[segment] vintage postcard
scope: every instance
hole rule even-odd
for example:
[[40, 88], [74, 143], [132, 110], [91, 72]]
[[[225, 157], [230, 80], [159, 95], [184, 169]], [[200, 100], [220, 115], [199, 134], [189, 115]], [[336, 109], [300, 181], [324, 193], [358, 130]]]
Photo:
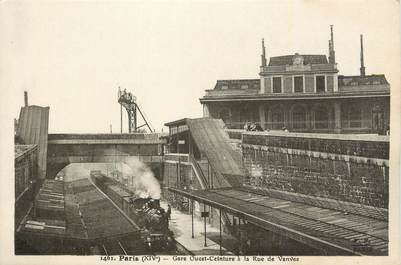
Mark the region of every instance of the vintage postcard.
[[163, 263], [324, 264], [400, 264], [399, 224], [400, 132], [400, 1], [295, 1], [0, 1], [0, 74], [2, 131], [0, 141], [2, 188], [0, 217], [0, 264], [130, 264]]

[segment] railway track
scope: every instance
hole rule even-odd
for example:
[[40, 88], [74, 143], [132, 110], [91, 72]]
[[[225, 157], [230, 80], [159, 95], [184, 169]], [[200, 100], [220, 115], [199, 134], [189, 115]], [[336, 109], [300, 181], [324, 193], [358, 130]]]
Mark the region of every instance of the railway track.
[[155, 250], [135, 245], [130, 245], [130, 243], [123, 240], [114, 240], [116, 241], [111, 241], [103, 243], [97, 246], [100, 252], [99, 254], [104, 256], [125, 255], [193, 255], [193, 253], [188, 250], [182, 245], [175, 241], [174, 242], [176, 247], [172, 250], [165, 250], [155, 251]]
[[106, 242], [100, 245], [99, 248], [102, 255], [110, 256], [115, 255], [128, 255], [126, 248], [121, 241], [115, 240], [117, 241], [114, 241]]

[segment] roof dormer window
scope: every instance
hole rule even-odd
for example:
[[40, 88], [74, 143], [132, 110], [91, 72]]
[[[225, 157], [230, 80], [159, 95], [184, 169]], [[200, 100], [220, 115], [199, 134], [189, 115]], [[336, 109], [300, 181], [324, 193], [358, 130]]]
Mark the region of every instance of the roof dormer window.
[[326, 91], [326, 77], [323, 75], [318, 75], [320, 76], [316, 76], [315, 79], [316, 91], [317, 93], [321, 93]]
[[282, 77], [280, 76], [276, 76], [278, 77], [273, 77], [272, 79], [272, 83], [273, 93], [282, 93]]
[[293, 82], [294, 92], [297, 93], [303, 93], [304, 91], [304, 77], [302, 76], [294, 76], [293, 78]]

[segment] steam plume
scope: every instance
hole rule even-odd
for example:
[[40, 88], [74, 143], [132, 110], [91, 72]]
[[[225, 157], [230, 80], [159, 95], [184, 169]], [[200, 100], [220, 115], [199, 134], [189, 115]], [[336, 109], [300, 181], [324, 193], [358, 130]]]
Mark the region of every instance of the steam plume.
[[161, 191], [160, 185], [158, 181], [155, 177], [153, 173], [147, 165], [135, 158], [129, 158], [124, 162], [129, 166], [132, 171], [132, 174], [128, 175], [128, 188], [138, 196], [143, 198], [150, 197], [154, 199], [160, 199]]

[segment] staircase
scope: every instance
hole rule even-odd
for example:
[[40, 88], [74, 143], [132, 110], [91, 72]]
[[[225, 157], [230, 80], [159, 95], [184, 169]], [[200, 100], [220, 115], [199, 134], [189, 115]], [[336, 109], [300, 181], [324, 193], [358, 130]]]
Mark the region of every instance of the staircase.
[[211, 170], [209, 170], [209, 175], [204, 173], [195, 159], [195, 167], [204, 178], [210, 182], [209, 185], [210, 188], [224, 188], [228, 187], [239, 186], [242, 181], [243, 170], [241, 154], [239, 150], [234, 149], [230, 142], [229, 136], [224, 129], [224, 124], [222, 120], [218, 119], [202, 118], [198, 119], [189, 119], [187, 121], [190, 133], [200, 151], [204, 155]]

